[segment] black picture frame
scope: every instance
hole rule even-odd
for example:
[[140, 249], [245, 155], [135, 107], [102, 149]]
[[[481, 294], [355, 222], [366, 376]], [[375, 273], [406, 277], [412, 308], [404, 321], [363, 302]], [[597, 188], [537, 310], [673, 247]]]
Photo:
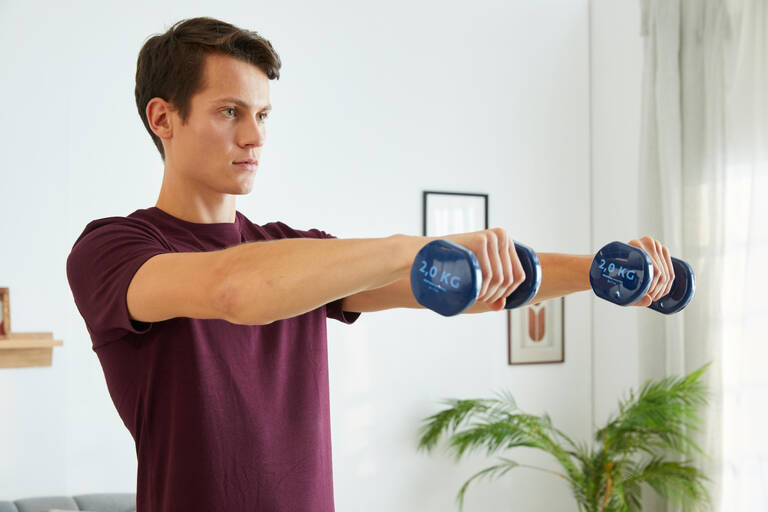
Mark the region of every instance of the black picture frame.
[[422, 220], [422, 236], [439, 236], [448, 234], [452, 234], [459, 231], [444, 233], [438, 233], [428, 234], [428, 228], [430, 217], [429, 204], [431, 195], [436, 199], [444, 198], [458, 198], [462, 196], [475, 199], [482, 198], [482, 205], [483, 211], [480, 217], [483, 219], [481, 227], [473, 226], [463, 232], [468, 232], [477, 230], [488, 229], [489, 194], [479, 193], [425, 190], [422, 196], [423, 211]]

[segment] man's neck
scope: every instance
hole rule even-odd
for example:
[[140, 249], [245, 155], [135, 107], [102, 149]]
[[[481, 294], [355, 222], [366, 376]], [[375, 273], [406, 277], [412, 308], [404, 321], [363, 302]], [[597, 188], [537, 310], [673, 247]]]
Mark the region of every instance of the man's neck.
[[164, 178], [159, 196], [155, 206], [161, 210], [175, 217], [188, 222], [205, 224], [214, 223], [235, 223], [236, 209], [235, 196], [226, 194], [217, 194], [213, 196], [203, 196], [199, 190], [194, 190], [181, 184], [171, 184]]

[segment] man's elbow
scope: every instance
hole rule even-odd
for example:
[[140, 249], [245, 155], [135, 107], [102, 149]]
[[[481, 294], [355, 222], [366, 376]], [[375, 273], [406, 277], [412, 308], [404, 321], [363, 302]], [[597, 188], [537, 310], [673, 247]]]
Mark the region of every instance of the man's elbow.
[[359, 309], [363, 309], [358, 307], [357, 307], [349, 300], [351, 296], [349, 296], [342, 299], [342, 311], [346, 312], [357, 313], [362, 313], [362, 311], [356, 311]]
[[[258, 308], [254, 307], [253, 301], [246, 302], [242, 298], [245, 294], [241, 286], [233, 286], [226, 278], [220, 287], [217, 298], [217, 302], [222, 313], [223, 319], [233, 324], [253, 326], [262, 325], [266, 325], [275, 321], [263, 307]], [[254, 301], [264, 305], [270, 301], [265, 300], [263, 301]]]

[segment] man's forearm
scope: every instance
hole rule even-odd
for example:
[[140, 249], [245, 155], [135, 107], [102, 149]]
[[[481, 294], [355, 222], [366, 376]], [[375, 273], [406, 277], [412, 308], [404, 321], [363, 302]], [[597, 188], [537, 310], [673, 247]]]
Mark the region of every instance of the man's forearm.
[[385, 238], [349, 239], [312, 239], [308, 238], [286, 239], [242, 244], [221, 251], [221, 273], [225, 278], [223, 301], [231, 319], [237, 323], [253, 325], [270, 323], [274, 321], [303, 314], [331, 301], [368, 290], [381, 288], [408, 277], [415, 253], [432, 238], [395, 235]]
[[552, 253], [537, 253], [542, 267], [542, 281], [539, 290], [530, 303], [536, 303], [577, 292], [591, 289], [589, 278], [590, 267], [594, 257], [593, 255], [579, 255]]

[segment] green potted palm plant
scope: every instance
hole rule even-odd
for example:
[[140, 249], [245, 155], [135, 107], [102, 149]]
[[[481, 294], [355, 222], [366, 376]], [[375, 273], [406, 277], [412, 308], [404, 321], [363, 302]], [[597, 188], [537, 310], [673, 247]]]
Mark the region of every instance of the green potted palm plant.
[[[645, 383], [637, 393], [630, 390], [628, 398], [620, 401], [618, 414], [612, 416], [604, 426], [596, 431], [593, 442], [578, 443], [552, 425], [550, 417], [527, 414], [519, 410], [511, 394], [502, 391], [493, 399], [450, 399], [444, 401], [449, 407], [425, 419], [420, 431], [419, 450], [431, 451], [437, 444], [442, 435], [449, 433], [449, 451], [453, 451], [457, 461], [467, 452], [485, 447], [488, 455], [497, 454], [497, 463], [477, 473], [464, 483], [457, 495], [459, 510], [463, 510], [464, 495], [470, 483], [479, 477], [498, 478], [515, 468], [523, 467], [545, 471], [567, 480], [581, 512], [641, 511], [641, 484], [646, 483], [667, 501], [689, 507], [712, 501], [705, 487], [706, 476], [689, 461], [683, 459], [696, 453], [704, 455], [702, 449], [686, 434], [700, 428], [699, 408], [707, 404], [708, 393], [699, 379], [710, 363], [682, 378], [669, 377]], [[557, 471], [521, 464], [498, 453], [521, 446], [543, 450], [553, 456], [563, 471]]]

